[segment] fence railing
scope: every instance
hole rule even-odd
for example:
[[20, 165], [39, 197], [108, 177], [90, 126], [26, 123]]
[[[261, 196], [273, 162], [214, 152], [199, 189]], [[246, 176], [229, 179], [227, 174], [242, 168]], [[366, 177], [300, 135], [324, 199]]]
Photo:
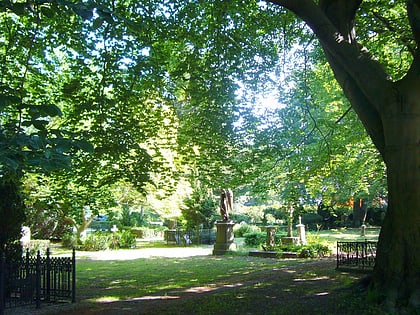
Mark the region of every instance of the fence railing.
[[164, 231], [164, 240], [169, 244], [187, 245], [192, 244], [213, 244], [216, 238], [216, 234], [215, 229], [200, 229], [199, 232], [196, 230], [187, 230], [175, 229], [173, 230], [168, 230]]
[[68, 301], [75, 302], [76, 287], [75, 283], [76, 277], [76, 269], [75, 250], [73, 249], [72, 257], [51, 257], [49, 249], [47, 249], [46, 256], [41, 257], [40, 252], [35, 256], [30, 256], [28, 249], [25, 256], [19, 262], [11, 264], [7, 263], [3, 252], [1, 259], [0, 282], [0, 314], [3, 314], [6, 308], [10, 308], [33, 304], [39, 308], [42, 301], [49, 302]]
[[368, 271], [372, 270], [375, 264], [376, 252], [377, 246], [377, 242], [373, 241], [368, 241], [366, 240], [361, 242], [337, 242], [337, 269], [349, 269], [363, 271]]

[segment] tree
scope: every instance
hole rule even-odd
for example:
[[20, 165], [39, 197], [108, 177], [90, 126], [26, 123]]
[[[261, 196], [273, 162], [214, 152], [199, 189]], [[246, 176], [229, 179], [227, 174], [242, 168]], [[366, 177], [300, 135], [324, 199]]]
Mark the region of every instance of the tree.
[[[373, 281], [375, 288], [386, 296], [386, 301], [392, 307], [402, 300], [415, 307], [420, 307], [420, 231], [419, 227], [420, 217], [420, 144], [419, 140], [420, 130], [420, 98], [418, 92], [420, 81], [420, 51], [418, 45], [420, 41], [420, 28], [419, 1], [406, 1], [407, 19], [403, 19], [403, 1], [396, 1], [389, 4], [381, 3], [380, 6], [391, 7], [397, 16], [385, 16], [376, 10], [369, 11], [370, 2], [363, 9], [361, 0], [320, 0], [318, 4], [311, 0], [294, 1], [284, 0], [269, 0], [274, 4], [282, 6], [290, 10], [307, 23], [317, 37], [322, 46], [336, 78], [382, 157], [387, 167], [388, 199], [388, 209], [380, 235]], [[386, 71], [381, 63], [370, 54], [358, 41], [355, 30], [357, 25], [363, 29], [363, 24], [354, 23], [359, 10], [362, 18], [369, 18], [369, 13], [378, 15], [376, 19], [383, 23], [383, 29], [393, 34], [403, 45], [402, 54], [412, 53], [411, 62], [402, 76], [392, 80], [392, 72]], [[411, 26], [412, 34], [406, 38], [407, 32], [400, 32], [393, 19], [402, 19]], [[381, 33], [364, 34], [365, 38], [374, 35], [380, 39]]]
[[195, 229], [198, 231], [201, 224], [205, 228], [212, 228], [216, 219], [217, 215], [217, 203], [211, 193], [211, 190], [205, 189], [201, 187], [196, 187], [193, 191], [190, 197], [186, 198], [184, 201], [185, 205], [182, 210], [182, 214], [183, 218], [187, 221], [187, 228]]

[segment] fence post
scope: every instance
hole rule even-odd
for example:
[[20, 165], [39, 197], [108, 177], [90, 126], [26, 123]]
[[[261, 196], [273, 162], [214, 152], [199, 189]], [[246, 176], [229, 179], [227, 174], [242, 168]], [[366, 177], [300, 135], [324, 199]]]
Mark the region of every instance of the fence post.
[[339, 253], [340, 251], [339, 250], [340, 244], [337, 240], [337, 246], [336, 253], [337, 251], [336, 260], [336, 269], [339, 269]]
[[51, 249], [47, 248], [46, 253], [46, 288], [43, 289], [46, 289], [46, 301], [50, 301], [51, 287], [51, 265], [50, 254], [50, 250]]
[[75, 303], [76, 301], [76, 260], [75, 249], [73, 246], [72, 257], [72, 303]]
[[36, 308], [40, 308], [41, 294], [41, 259], [40, 252], [38, 249], [37, 253], [36, 266]]
[[30, 263], [29, 265], [30, 257], [30, 252], [29, 248], [26, 249], [25, 264], [25, 276], [28, 276], [30, 273]]
[[5, 252], [3, 252], [1, 253], [0, 272], [0, 314], [2, 315], [4, 314], [5, 304], [5, 284], [4, 286], [5, 278]]

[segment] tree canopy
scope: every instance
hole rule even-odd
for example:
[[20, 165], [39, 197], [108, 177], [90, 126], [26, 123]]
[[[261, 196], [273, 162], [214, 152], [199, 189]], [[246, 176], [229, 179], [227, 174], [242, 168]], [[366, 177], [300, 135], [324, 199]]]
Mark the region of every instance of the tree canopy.
[[[397, 241], [385, 245], [389, 239], [420, 239], [415, 225], [402, 232], [399, 217], [418, 218], [418, 214], [407, 209], [418, 208], [418, 153], [419, 124], [412, 117], [418, 116], [418, 48], [419, 32], [418, 1], [342, 0], [203, 1], [151, 0], [138, 2], [129, 0], [93, 1], [42, 0], [38, 1], [0, 1], [0, 112], [0, 175], [3, 181], [11, 179], [18, 185], [27, 172], [44, 172], [61, 201], [60, 205], [79, 212], [86, 207], [100, 208], [113, 184], [123, 181], [145, 194], [152, 189], [163, 189], [171, 195], [182, 180], [198, 181], [210, 188], [251, 186], [254, 193], [273, 191], [287, 199], [304, 198], [323, 199], [335, 196], [345, 199], [362, 192], [373, 196], [386, 192], [384, 173], [386, 164], [391, 209], [380, 244], [379, 257], [392, 249], [410, 261], [408, 271], [397, 276], [405, 266], [398, 264], [387, 271], [394, 262], [380, 258], [376, 274], [377, 282], [387, 288], [388, 296], [396, 296], [395, 287], [403, 288], [404, 296], [415, 304], [416, 285], [410, 280], [405, 287], [402, 279], [418, 279], [418, 256], [408, 258], [403, 252], [420, 252]], [[405, 161], [404, 175], [400, 178], [401, 160]], [[274, 108], [267, 101], [269, 96], [276, 99]], [[393, 231], [401, 231], [397, 238]]]

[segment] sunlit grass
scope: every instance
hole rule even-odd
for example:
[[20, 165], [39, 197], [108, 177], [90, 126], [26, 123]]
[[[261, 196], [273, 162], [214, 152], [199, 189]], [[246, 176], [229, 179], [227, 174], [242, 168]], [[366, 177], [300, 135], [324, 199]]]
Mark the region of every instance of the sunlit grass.
[[[319, 260], [303, 259], [290, 259], [284, 260], [269, 258], [248, 257], [251, 249], [245, 245], [243, 238], [236, 238], [237, 252], [223, 256], [215, 256], [209, 255], [193, 256], [203, 252], [210, 253], [213, 246], [188, 246], [188, 249], [159, 240], [138, 241], [136, 250], [112, 250], [99, 253], [77, 251], [77, 291], [77, 303], [68, 307], [76, 311], [70, 314], [89, 314], [82, 309], [98, 309], [97, 314], [120, 314], [120, 307], [124, 307], [124, 314], [139, 314], [138, 310], [147, 305], [150, 311], [144, 314], [312, 314], [320, 313], [329, 314], [380, 314], [375, 306], [367, 306], [364, 295], [354, 293], [354, 284], [360, 280], [360, 275], [336, 271], [334, 259], [321, 260], [328, 262], [320, 264]], [[368, 229], [365, 236], [360, 236], [360, 229], [339, 229], [319, 232], [306, 231], [308, 242], [335, 247], [337, 241], [352, 241], [377, 240], [379, 230]], [[54, 244], [52, 251], [53, 255], [71, 255], [71, 251]], [[157, 257], [171, 252], [189, 254], [187, 250], [193, 250], [192, 255], [174, 258]], [[331, 308], [331, 313], [325, 312], [325, 307]], [[55, 310], [44, 314], [57, 314]], [[114, 310], [108, 313], [108, 307]]]
[[106, 296], [108, 291], [112, 291], [112, 296], [121, 300], [143, 295], [160, 294], [174, 290], [185, 290], [199, 286], [203, 287], [228, 283], [232, 274], [246, 281], [252, 278], [255, 271], [262, 272], [285, 267], [287, 263], [280, 261], [272, 261], [242, 257], [234, 257], [198, 256], [200, 257], [153, 259], [140, 259], [125, 261], [104, 261], [80, 260], [77, 264], [77, 278], [78, 296], [83, 299], [96, 299]]

